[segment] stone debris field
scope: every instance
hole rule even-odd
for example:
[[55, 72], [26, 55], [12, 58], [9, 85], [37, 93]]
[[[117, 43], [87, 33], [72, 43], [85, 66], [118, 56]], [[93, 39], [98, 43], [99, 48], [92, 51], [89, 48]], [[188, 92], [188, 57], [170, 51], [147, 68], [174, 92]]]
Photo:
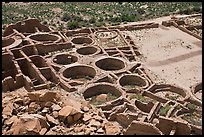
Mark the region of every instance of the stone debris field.
[[165, 20], [122, 25], [107, 27], [84, 28], [80, 29], [63, 31], [56, 31], [47, 26], [41, 24], [39, 20], [33, 18], [18, 22], [7, 26], [2, 36], [2, 135], [45, 135], [202, 135], [202, 14], [188, 16], [173, 16]]

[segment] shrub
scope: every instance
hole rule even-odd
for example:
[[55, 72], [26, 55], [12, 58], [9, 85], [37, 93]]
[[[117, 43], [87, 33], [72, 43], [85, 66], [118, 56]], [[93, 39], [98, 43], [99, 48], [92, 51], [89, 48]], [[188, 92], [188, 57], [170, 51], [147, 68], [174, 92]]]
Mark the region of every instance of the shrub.
[[89, 20], [90, 21], [88, 22], [92, 24], [96, 22], [96, 18], [94, 17], [93, 17]]
[[187, 106], [187, 108], [191, 110], [195, 110], [196, 109], [196, 105], [192, 104], [193, 103], [188, 103]]
[[145, 14], [145, 9], [141, 8], [140, 7], [137, 11], [140, 15]]
[[62, 21], [67, 21], [71, 19], [69, 14], [68, 13], [64, 13], [62, 19]]
[[80, 16], [74, 16], [73, 19], [74, 20], [78, 22], [83, 21], [82, 17]]
[[99, 17], [99, 20], [97, 21], [102, 22], [104, 21], [103, 17]]
[[193, 7], [193, 9], [191, 9], [195, 12], [199, 12], [198, 13], [202, 12], [202, 9], [199, 7]]
[[113, 22], [121, 22], [122, 21], [120, 17], [117, 16], [115, 17], [110, 18], [110, 21]]
[[167, 104], [165, 107], [161, 107], [159, 113], [160, 115], [165, 116], [169, 110], [170, 110], [171, 106]]
[[71, 21], [73, 22], [69, 22], [68, 25], [68, 29], [74, 29], [79, 27], [79, 23], [75, 21]]
[[103, 26], [103, 22], [97, 22], [94, 24], [98, 27], [99, 27]]
[[131, 22], [135, 21], [135, 17], [137, 17], [135, 15], [123, 14], [122, 14], [121, 18], [122, 22], [128, 21], [126, 22]]

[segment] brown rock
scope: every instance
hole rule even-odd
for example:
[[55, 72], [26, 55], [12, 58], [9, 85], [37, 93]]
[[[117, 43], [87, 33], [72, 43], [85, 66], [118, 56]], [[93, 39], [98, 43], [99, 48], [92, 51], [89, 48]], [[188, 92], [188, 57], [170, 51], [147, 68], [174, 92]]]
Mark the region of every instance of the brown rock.
[[11, 102], [13, 98], [14, 97], [5, 96], [2, 100], [2, 105], [4, 106], [5, 104], [5, 106], [9, 103], [7, 102]]
[[107, 94], [101, 94], [96, 97], [96, 101], [101, 101], [105, 102], [107, 99]]
[[88, 124], [92, 127], [94, 127], [99, 128], [101, 125], [102, 124], [94, 119], [91, 119], [90, 123]]
[[28, 97], [24, 97], [23, 99], [23, 103], [24, 105], [28, 105], [30, 103], [31, 99]]
[[96, 127], [91, 127], [83, 129], [85, 130], [85, 135], [90, 135], [90, 133], [97, 130]]
[[70, 123], [74, 123], [74, 119], [73, 115], [69, 115], [68, 117], [67, 115], [67, 122]]
[[21, 115], [20, 116], [20, 120], [24, 122], [24, 123], [30, 120], [35, 119], [34, 115], [33, 117], [34, 114], [23, 113], [25, 114]]
[[23, 122], [19, 119], [15, 121], [14, 120], [12, 127], [11, 125], [11, 130], [9, 131], [11, 131], [13, 135], [19, 135], [21, 132], [23, 128], [22, 129], [23, 125]]
[[36, 119], [37, 117], [40, 122], [41, 127], [43, 128], [47, 128], [48, 129], [50, 125], [49, 124], [46, 120], [46, 117], [43, 116], [38, 114], [30, 114], [30, 115], [35, 117]]
[[12, 127], [11, 125], [11, 130], [14, 135], [25, 134], [29, 133], [28, 134], [34, 133], [32, 134], [38, 134], [40, 132], [41, 128], [40, 121], [36, 118], [28, 114], [25, 114], [23, 115], [18, 119], [14, 121]]
[[54, 104], [53, 103], [49, 101], [47, 102], [46, 102], [44, 106], [46, 107], [50, 107]]
[[44, 135], [47, 131], [47, 128], [42, 128], [40, 132], [39, 133], [40, 135]]
[[91, 119], [93, 117], [89, 114], [85, 113], [83, 116], [83, 119], [82, 120], [86, 122], [87, 121]]
[[34, 119], [25, 123], [25, 127], [27, 131], [31, 131], [35, 133], [39, 133], [41, 129], [40, 121], [38, 119]]
[[105, 124], [105, 130], [107, 135], [116, 135], [120, 133], [120, 129], [118, 124], [112, 122], [108, 122], [106, 123]]
[[98, 115], [95, 115], [92, 117], [98, 121], [102, 122], [103, 120], [103, 118], [102, 117]]
[[74, 130], [74, 132], [80, 132], [84, 129], [80, 127], [79, 127], [75, 127]]
[[43, 93], [39, 92], [29, 92], [27, 93], [30, 100], [33, 101], [39, 101], [40, 97], [40, 95]]
[[40, 105], [35, 102], [31, 102], [28, 108], [28, 112], [31, 113], [35, 113], [40, 109]]
[[13, 103], [11, 103], [11, 102], [7, 104], [6, 107], [5, 106], [2, 112], [3, 115], [11, 115], [13, 111], [14, 108]]
[[52, 113], [54, 118], [57, 118], [59, 114], [58, 113], [57, 111], [53, 111]]
[[51, 116], [47, 114], [46, 115], [47, 121], [51, 124], [53, 124], [58, 125], [59, 123], [56, 119]]
[[82, 113], [82, 112], [70, 106], [66, 106], [62, 108], [59, 112], [59, 116], [66, 117], [70, 115], [73, 115], [78, 113]]
[[100, 133], [104, 133], [104, 130], [101, 128], [100, 128], [95, 132]]
[[48, 91], [48, 92], [41, 94], [39, 100], [40, 98], [40, 101], [46, 102], [51, 101], [55, 100], [53, 99], [56, 98], [57, 93], [55, 92]]
[[53, 104], [51, 107], [52, 111], [57, 111], [61, 110], [61, 107], [59, 105]]
[[85, 106], [81, 109], [85, 112], [88, 112], [89, 110], [90, 109], [86, 106]]
[[82, 116], [83, 115], [79, 112], [80, 113], [76, 113], [74, 116], [74, 121], [75, 121], [79, 120]]
[[7, 120], [6, 119], [4, 123], [7, 125], [10, 125], [14, 123], [14, 121], [18, 120], [17, 115], [16, 117], [15, 115], [11, 117], [11, 118]]

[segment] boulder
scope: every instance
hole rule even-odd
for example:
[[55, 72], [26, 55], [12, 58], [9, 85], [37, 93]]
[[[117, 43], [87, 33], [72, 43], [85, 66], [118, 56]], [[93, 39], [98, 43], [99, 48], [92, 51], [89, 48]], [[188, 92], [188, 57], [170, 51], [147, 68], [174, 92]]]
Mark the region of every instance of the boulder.
[[101, 94], [96, 97], [96, 101], [100, 101], [105, 102], [107, 99], [107, 94]]
[[119, 124], [117, 124], [112, 122], [109, 122], [105, 123], [105, 131], [107, 135], [118, 135], [120, 133], [120, 129]]
[[57, 120], [48, 114], [46, 114], [46, 118], [49, 123], [52, 124], [58, 125], [59, 123]]
[[49, 92], [46, 92], [40, 95], [40, 96], [39, 100], [45, 102], [52, 101], [57, 97], [57, 93], [55, 92], [47, 91]]
[[35, 102], [31, 102], [29, 105], [28, 110], [29, 113], [35, 113], [40, 109], [40, 105]]
[[47, 128], [42, 128], [40, 132], [38, 133], [41, 135], [45, 135], [46, 131], [47, 133]]
[[70, 115], [74, 115], [78, 113], [82, 113], [82, 112], [70, 106], [66, 106], [62, 108], [59, 112], [59, 116], [66, 118], [67, 117]]
[[83, 116], [83, 119], [82, 120], [86, 122], [87, 121], [91, 119], [93, 117], [89, 114], [85, 113]]
[[39, 92], [28, 92], [27, 94], [30, 100], [33, 101], [39, 101], [40, 97], [40, 95], [43, 93]]
[[18, 120], [17, 116], [13, 115], [15, 116], [13, 116], [10, 118], [6, 120], [5, 120], [4, 124], [9, 126], [13, 124], [14, 122]]
[[29, 134], [39, 134], [39, 133], [41, 129], [41, 125], [39, 120], [33, 116], [28, 114], [23, 114], [25, 115], [22, 115], [19, 119], [15, 120], [12, 126], [11, 125], [11, 130], [13, 134], [14, 135]]
[[40, 130], [41, 132], [41, 128], [40, 121], [38, 119], [34, 119], [32, 120], [31, 120], [25, 123], [25, 125], [24, 125], [27, 131], [30, 132], [35, 132], [33, 133], [39, 134]]
[[90, 121], [88, 126], [93, 127], [99, 128], [101, 125], [102, 124], [94, 119], [90, 119], [92, 120]]
[[6, 115], [11, 116], [13, 111], [14, 107], [12, 102], [9, 102], [6, 106], [6, 108], [5, 106], [2, 112], [3, 115]]
[[40, 121], [40, 124], [42, 128], [47, 128], [48, 129], [50, 125], [49, 124], [46, 119], [47, 118], [39, 114], [29, 114], [32, 116], [36, 118]]
[[57, 111], [53, 111], [52, 114], [54, 118], [57, 118], [59, 114]]
[[61, 107], [59, 105], [53, 104], [51, 107], [52, 111], [57, 111], [61, 110]]

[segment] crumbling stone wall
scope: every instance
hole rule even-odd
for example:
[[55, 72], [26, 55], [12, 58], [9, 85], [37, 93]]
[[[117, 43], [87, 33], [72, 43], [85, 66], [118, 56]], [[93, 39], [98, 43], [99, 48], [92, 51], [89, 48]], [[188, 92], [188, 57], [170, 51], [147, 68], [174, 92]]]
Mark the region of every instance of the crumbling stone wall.
[[[124, 35], [119, 31], [128, 30], [135, 30], [149, 28], [156, 28], [160, 25], [156, 23], [150, 23], [120, 27], [98, 28], [90, 28], [74, 30], [67, 30], [67, 32], [57, 32], [43, 25], [36, 19], [30, 19], [20, 22], [18, 22], [7, 27], [2, 38], [4, 42], [2, 45], [3, 54], [2, 55], [2, 86], [3, 92], [9, 92], [24, 86], [29, 92], [44, 89], [49, 89], [59, 85], [68, 92], [76, 92], [80, 94], [82, 99], [89, 101], [96, 97], [96, 100], [105, 101], [95, 106], [103, 111], [105, 119], [119, 123], [123, 130], [118, 129], [118, 134], [143, 134], [168, 135], [193, 134], [201, 134], [201, 125], [197, 123], [186, 122], [181, 116], [187, 113], [191, 113], [191, 108], [187, 107], [190, 102], [197, 107], [193, 110], [196, 114], [200, 113], [201, 106], [200, 102], [191, 97], [185, 90], [177, 86], [168, 84], [157, 84], [152, 79], [144, 64], [140, 60], [141, 54], [136, 43], [128, 35]], [[180, 29], [178, 26], [184, 23], [181, 21], [174, 20], [161, 23], [166, 26], [174, 25]], [[192, 89], [194, 94], [202, 88], [198, 85]], [[109, 94], [117, 96], [111, 100], [108, 100]], [[67, 118], [62, 111], [59, 115], [65, 118]], [[16, 42], [16, 37], [18, 37], [18, 42]], [[106, 131], [107, 134], [111, 132]], [[69, 123], [71, 118], [69, 117]], [[111, 125], [105, 125], [108, 127]]]

